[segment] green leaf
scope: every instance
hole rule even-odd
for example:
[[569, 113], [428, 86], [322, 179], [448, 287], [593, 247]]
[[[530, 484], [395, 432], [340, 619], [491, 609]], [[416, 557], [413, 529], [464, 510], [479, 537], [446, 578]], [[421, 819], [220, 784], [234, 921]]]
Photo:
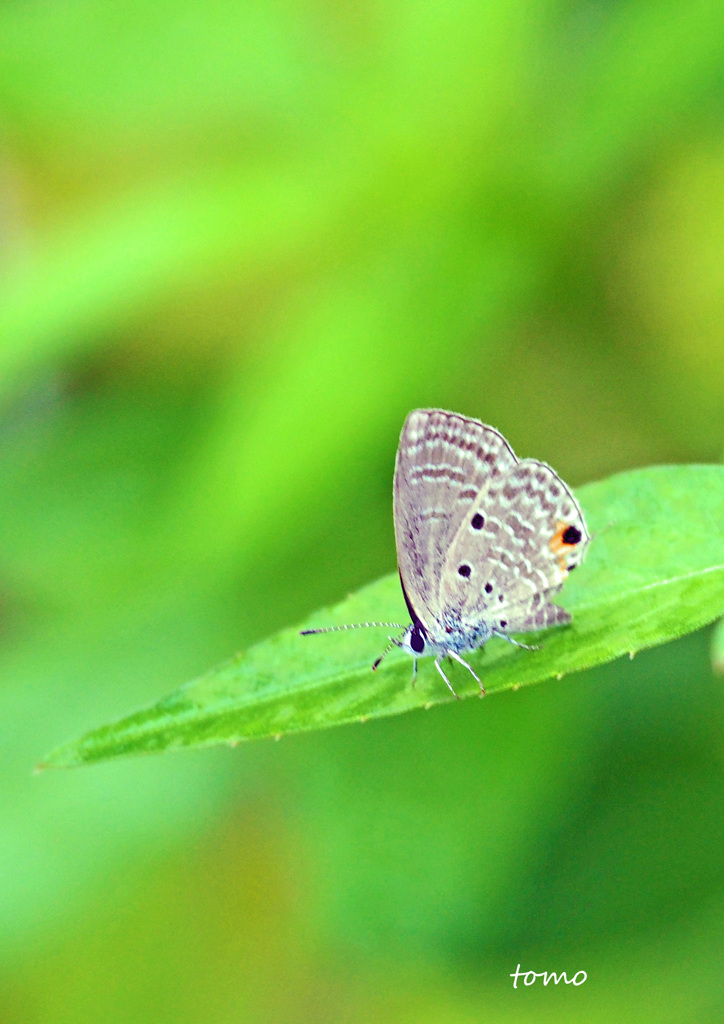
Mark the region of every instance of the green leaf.
[[711, 650], [712, 664], [713, 670], [719, 674], [724, 674], [724, 618], [718, 622], [713, 632]]
[[[573, 625], [542, 634], [542, 650], [527, 652], [496, 638], [467, 658], [490, 693], [566, 675], [672, 639], [707, 624], [724, 613], [724, 467], [716, 466], [649, 467], [580, 488], [578, 495], [594, 537], [585, 562], [568, 582], [559, 600], [573, 615]], [[360, 721], [453, 700], [428, 658], [421, 662], [416, 688], [411, 687], [411, 659], [394, 651], [375, 674], [370, 664], [387, 643], [384, 631], [372, 629], [302, 638], [295, 627], [263, 641], [156, 704], [54, 750], [43, 766], [72, 766], [134, 753], [237, 743], [242, 740]], [[335, 608], [318, 611], [304, 626], [317, 626], [373, 620], [407, 621], [396, 575], [370, 585]], [[452, 664], [449, 675], [461, 697], [479, 694], [477, 684], [462, 667]]]

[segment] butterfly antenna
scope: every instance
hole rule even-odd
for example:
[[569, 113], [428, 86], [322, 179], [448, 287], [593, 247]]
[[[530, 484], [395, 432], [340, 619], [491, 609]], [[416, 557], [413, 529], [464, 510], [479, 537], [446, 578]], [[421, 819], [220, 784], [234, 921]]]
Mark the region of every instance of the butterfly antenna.
[[390, 637], [390, 643], [382, 653], [375, 661], [372, 666], [372, 671], [376, 671], [385, 656], [392, 651], [395, 646], [401, 646], [401, 638], [394, 638]]
[[310, 635], [361, 628], [381, 627], [388, 628], [405, 628], [403, 624], [387, 622], [364, 622], [366, 623], [351, 624], [309, 629], [300, 631], [300, 635]]

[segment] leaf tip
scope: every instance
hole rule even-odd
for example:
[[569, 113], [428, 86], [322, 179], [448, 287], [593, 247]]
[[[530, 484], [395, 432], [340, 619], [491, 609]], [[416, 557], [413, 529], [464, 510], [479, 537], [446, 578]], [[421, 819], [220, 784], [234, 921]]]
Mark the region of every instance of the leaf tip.
[[73, 756], [72, 749], [72, 744], [64, 744], [54, 749], [42, 760], [33, 768], [33, 775], [38, 775], [47, 771], [59, 768], [64, 768], [76, 766], [79, 762], [78, 758]]

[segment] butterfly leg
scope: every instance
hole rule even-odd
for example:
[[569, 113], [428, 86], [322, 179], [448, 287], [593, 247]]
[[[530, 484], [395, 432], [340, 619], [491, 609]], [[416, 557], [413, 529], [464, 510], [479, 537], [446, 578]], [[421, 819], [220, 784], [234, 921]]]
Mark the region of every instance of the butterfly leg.
[[444, 656], [440, 654], [435, 660], [434, 664], [437, 670], [456, 699], [460, 699], [456, 692], [454, 690], [449, 680], [445, 674], [441, 666], [441, 661]]
[[418, 667], [418, 659], [414, 657], [413, 662], [413, 667], [412, 686], [414, 689], [416, 682]]
[[541, 645], [526, 645], [516, 640], [504, 633], [493, 629], [492, 635], [499, 637], [520, 648], [533, 651], [542, 649]]
[[484, 696], [486, 692], [484, 687], [481, 681], [470, 665], [461, 657], [455, 652], [449, 651], [449, 656], [464, 666], [478, 683], [481, 691], [481, 696]]

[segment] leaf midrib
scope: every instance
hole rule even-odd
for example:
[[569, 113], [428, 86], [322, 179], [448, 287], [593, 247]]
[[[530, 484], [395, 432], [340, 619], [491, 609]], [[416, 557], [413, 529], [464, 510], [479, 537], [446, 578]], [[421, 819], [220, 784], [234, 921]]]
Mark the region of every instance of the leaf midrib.
[[[336, 671], [328, 675], [321, 675], [288, 689], [275, 688], [264, 693], [253, 693], [242, 699], [238, 697], [220, 698], [216, 710], [198, 704], [183, 710], [174, 710], [172, 717], [176, 720], [191, 717], [213, 717], [226, 706], [241, 709], [249, 705], [260, 706], [290, 692], [299, 693], [312, 691], [346, 679], [359, 677], [368, 672], [367, 666], [360, 663], [359, 667], [351, 667], [342, 671]], [[629, 589], [591, 604], [577, 606], [577, 612], [586, 611], [623, 600], [660, 587], [666, 587], [715, 572], [724, 570], [724, 564], [708, 567]], [[159, 719], [155, 718], [147, 724], [153, 728], [157, 727]], [[136, 727], [140, 733], [145, 732], [145, 727], [140, 725]], [[189, 700], [193, 701], [193, 696], [189, 695]]]
[[[671, 586], [684, 581], [719, 571], [724, 571], [724, 564], [708, 567], [665, 579], [633, 587], [625, 591], [619, 591], [588, 604], [580, 604], [576, 606], [576, 613], [588, 611], [603, 606], [607, 606], [656, 588]], [[318, 675], [308, 682], [298, 684], [289, 689], [274, 688], [266, 695], [278, 695], [286, 693], [291, 689], [295, 692], [305, 692], [313, 689], [320, 684], [339, 679], [366, 674], [367, 667], [366, 662], [359, 662], [357, 667], [351, 667], [342, 671], [336, 670], [328, 676]], [[253, 700], [261, 699], [259, 694], [252, 694], [248, 699]], [[236, 698], [228, 698], [230, 703]]]
[[592, 603], [583, 603], [576, 605], [576, 612], [586, 611], [614, 603], [620, 600], [636, 596], [649, 590], [653, 590], [659, 587], [665, 587], [714, 572], [724, 571], [724, 564], [707, 567], [662, 580], [657, 580], [625, 590], [619, 590]]

